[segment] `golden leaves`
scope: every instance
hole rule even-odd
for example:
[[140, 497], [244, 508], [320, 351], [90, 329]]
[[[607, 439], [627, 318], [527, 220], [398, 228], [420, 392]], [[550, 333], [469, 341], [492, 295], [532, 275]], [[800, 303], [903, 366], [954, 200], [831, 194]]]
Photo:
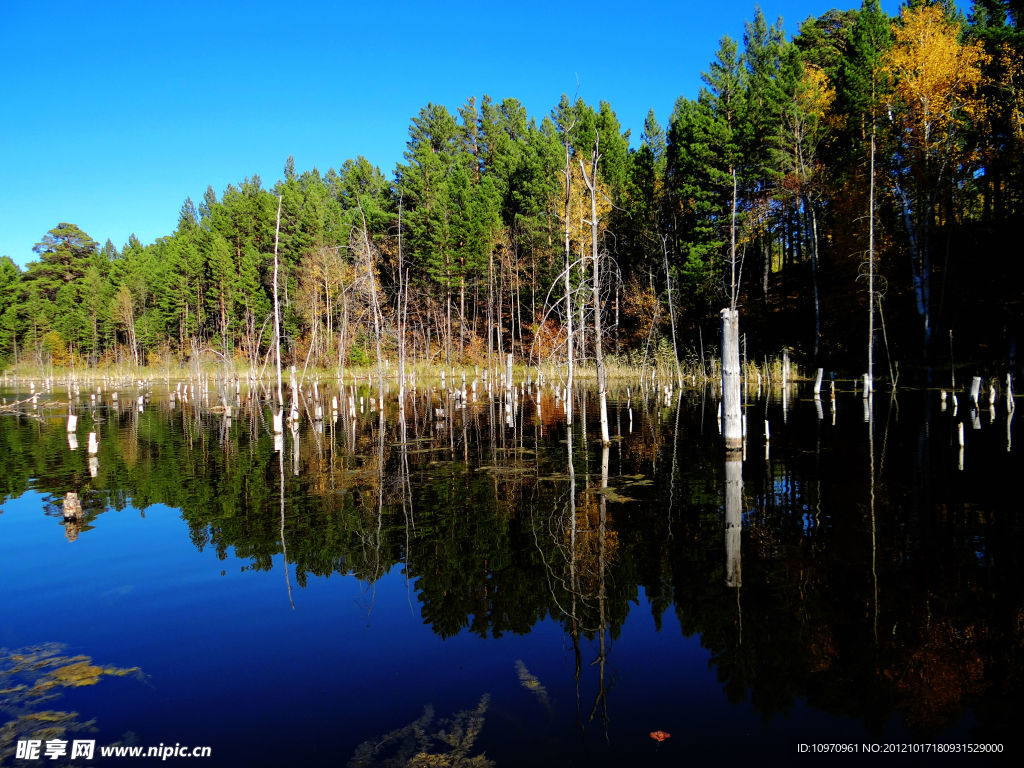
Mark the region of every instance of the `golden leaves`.
[[652, 332], [652, 323], [656, 323], [660, 310], [660, 303], [657, 295], [652, 286], [634, 274], [629, 276], [624, 290], [621, 295], [621, 310], [622, 318], [619, 329], [621, 343], [627, 348], [642, 347]]
[[1008, 98], [1010, 117], [1010, 128], [1015, 139], [1019, 142], [1024, 142], [1024, 54], [1004, 42], [1000, 48], [998, 61], [1000, 70], [1004, 73], [1002, 87]]
[[887, 57], [885, 66], [893, 80], [897, 97], [904, 110], [903, 131], [909, 143], [926, 155], [934, 152], [955, 134], [955, 123], [962, 117], [978, 117], [984, 103], [978, 96], [978, 89], [982, 81], [981, 67], [989, 60], [981, 43], [964, 44], [960, 42], [960, 25], [948, 19], [939, 5], [921, 5], [913, 8], [902, 8], [901, 23], [894, 28], [894, 44]]
[[[569, 223], [570, 239], [574, 252], [590, 255], [591, 233], [591, 210], [590, 193], [579, 165], [579, 158], [575, 158], [570, 170], [570, 189]], [[597, 193], [596, 206], [600, 232], [604, 230], [606, 219], [612, 208], [611, 196], [606, 185], [599, 177], [597, 183]], [[565, 176], [563, 171], [561, 178], [561, 200], [564, 207]], [[587, 166], [589, 175], [590, 164], [584, 157], [583, 161]]]
[[821, 120], [829, 113], [835, 98], [835, 89], [824, 71], [819, 67], [813, 64], [807, 63], [804, 67], [804, 72], [799, 86], [795, 94], [797, 105], [803, 113], [816, 119]]

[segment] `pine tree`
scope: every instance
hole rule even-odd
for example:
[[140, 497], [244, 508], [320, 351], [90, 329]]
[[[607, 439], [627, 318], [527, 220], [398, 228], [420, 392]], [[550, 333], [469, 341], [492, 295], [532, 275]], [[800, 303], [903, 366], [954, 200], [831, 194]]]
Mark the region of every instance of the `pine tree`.
[[18, 332], [17, 312], [19, 301], [21, 271], [10, 257], [4, 256], [0, 259], [0, 359], [12, 361], [16, 361], [17, 354]]
[[698, 102], [682, 97], [677, 101], [669, 125], [667, 144], [665, 219], [674, 241], [674, 262], [679, 272], [684, 293], [708, 315], [716, 308], [721, 296], [722, 277], [729, 240], [728, 233], [732, 175], [738, 160], [738, 150], [732, 140], [733, 132], [725, 114], [714, 112], [714, 106], [722, 104], [708, 91], [703, 91]]
[[645, 119], [643, 132], [641, 138], [641, 146], [647, 149], [651, 153], [653, 170], [656, 176], [663, 176], [667, 162], [666, 153], [666, 144], [667, 140], [665, 132], [656, 117], [654, 110], [650, 109]]
[[458, 126], [446, 107], [428, 104], [411, 123], [404, 164], [399, 165], [396, 172], [397, 185], [405, 205], [406, 244], [412, 260], [428, 278], [433, 288], [444, 297], [444, 333], [446, 360], [450, 362], [452, 353], [452, 291], [459, 286], [457, 246], [452, 227], [451, 176], [459, 164]]
[[30, 279], [35, 282], [42, 294], [53, 300], [62, 284], [71, 283], [81, 278], [84, 274], [90, 259], [96, 251], [97, 243], [74, 224], [60, 223], [46, 234], [41, 241], [33, 247], [33, 251], [41, 258], [30, 267]]

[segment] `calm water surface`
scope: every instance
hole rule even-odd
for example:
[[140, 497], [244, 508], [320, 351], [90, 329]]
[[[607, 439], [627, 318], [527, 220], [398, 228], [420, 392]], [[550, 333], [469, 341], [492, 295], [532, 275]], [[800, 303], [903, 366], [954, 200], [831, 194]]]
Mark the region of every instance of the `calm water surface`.
[[[211, 745], [205, 765], [306, 766], [382, 765], [399, 754], [452, 751], [436, 733], [461, 733], [463, 755], [485, 755], [497, 765], [675, 765], [708, 758], [728, 763], [768, 756], [793, 759], [799, 742], [997, 742], [1019, 757], [1024, 675], [1024, 524], [1021, 517], [1019, 427], [1000, 402], [993, 411], [943, 410], [936, 391], [875, 396], [871, 409], [853, 392], [819, 404], [798, 392], [747, 401], [748, 440], [742, 461], [726, 462], [712, 393], [612, 392], [610, 450], [599, 446], [593, 393], [576, 392], [573, 426], [551, 390], [528, 393], [511, 410], [484, 395], [462, 409], [437, 391], [409, 396], [403, 421], [391, 396], [383, 419], [367, 405], [333, 416], [285, 434], [277, 451], [267, 403], [243, 394], [231, 417], [167, 394], [176, 385], [157, 382], [140, 413], [134, 388], [77, 400], [77, 447], [65, 432], [67, 393], [43, 396], [36, 412], [0, 415], [0, 718], [0, 764], [29, 765], [10, 754], [42, 710], [74, 713], [64, 733], [107, 743]], [[51, 700], [10, 692], [12, 682], [33, 685], [79, 655], [112, 672], [71, 684], [65, 673]], [[57, 661], [34, 670], [17, 667], [27, 653]], [[91, 462], [86, 437], [95, 431], [99, 452]], [[960, 454], [956, 424], [965, 422], [966, 449]], [[649, 734], [660, 729], [672, 736], [658, 744]]]

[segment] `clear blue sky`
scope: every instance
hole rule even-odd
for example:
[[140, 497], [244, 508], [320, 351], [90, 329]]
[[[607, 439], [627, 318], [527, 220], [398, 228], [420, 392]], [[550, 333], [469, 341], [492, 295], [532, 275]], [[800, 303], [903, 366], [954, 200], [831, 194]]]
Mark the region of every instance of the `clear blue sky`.
[[[75, 223], [101, 243], [110, 238], [119, 248], [133, 232], [146, 243], [173, 231], [181, 204], [188, 195], [198, 201], [209, 184], [220, 194], [225, 186], [257, 173], [269, 187], [281, 176], [286, 156], [294, 155], [297, 170], [334, 167], [361, 153], [390, 176], [404, 149], [410, 119], [428, 102], [443, 103], [454, 111], [469, 95], [520, 98], [532, 116], [545, 116], [564, 91], [590, 101], [609, 100], [621, 123], [638, 137], [649, 107], [664, 125], [678, 95], [693, 96], [723, 34], [741, 39], [744, 21], [754, 15], [754, 0], [538, 3], [531, 0], [512, 4], [421, 2], [209, 2], [0, 0], [0, 252], [22, 265], [35, 258], [31, 246], [61, 220]], [[791, 35], [803, 19], [835, 7], [859, 7], [860, 0], [762, 0], [769, 22], [781, 15]], [[894, 14], [898, 0], [883, 0], [883, 8]]]

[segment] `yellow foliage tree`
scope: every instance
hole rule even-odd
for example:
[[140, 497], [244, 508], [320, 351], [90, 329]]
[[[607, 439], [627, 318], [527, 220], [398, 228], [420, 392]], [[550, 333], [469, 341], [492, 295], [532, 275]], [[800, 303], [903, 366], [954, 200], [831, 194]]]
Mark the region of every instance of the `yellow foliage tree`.
[[818, 238], [817, 209], [822, 197], [821, 185], [818, 178], [821, 165], [818, 149], [835, 96], [834, 88], [822, 69], [812, 64], [805, 64], [789, 109], [785, 111], [786, 129], [789, 136], [790, 154], [787, 172], [780, 188], [784, 194], [803, 201], [805, 210], [810, 216], [812, 224], [811, 259], [815, 322], [814, 355], [818, 356], [821, 336], [821, 318], [818, 279]]
[[999, 69], [1004, 75], [1000, 89], [1000, 95], [1006, 102], [1008, 108], [1011, 134], [1018, 148], [1024, 145], [1024, 54], [1004, 42], [1000, 47], [998, 54]]
[[[581, 255], [589, 254], [591, 243], [590, 215], [591, 217], [590, 194], [586, 185], [578, 161], [571, 165], [570, 206], [569, 226], [571, 246], [574, 252]], [[599, 230], [602, 234], [606, 228], [607, 217], [612, 208], [611, 195], [604, 181], [598, 178], [597, 209], [599, 224]], [[561, 199], [564, 199], [565, 178], [561, 177]], [[583, 163], [589, 167], [589, 160], [584, 158]]]
[[948, 160], [948, 151], [959, 143], [958, 135], [962, 120], [978, 117], [983, 105], [977, 94], [982, 78], [982, 66], [988, 58], [980, 41], [969, 44], [960, 43], [960, 25], [948, 19], [939, 5], [921, 5], [901, 10], [901, 24], [894, 30], [894, 41], [886, 65], [895, 85], [895, 93], [901, 107], [899, 130], [907, 146], [913, 150], [917, 159], [924, 163]]
[[913, 282], [918, 313], [923, 323], [925, 350], [931, 336], [930, 300], [931, 276], [930, 238], [933, 225], [940, 213], [939, 206], [943, 190], [954, 191], [955, 175], [970, 172], [972, 159], [965, 154], [962, 128], [967, 121], [979, 119], [983, 110], [979, 87], [982, 83], [982, 66], [988, 61], [982, 43], [961, 43], [960, 24], [948, 18], [939, 4], [902, 8], [900, 21], [894, 30], [894, 43], [886, 59], [885, 68], [894, 85], [894, 102], [888, 107], [899, 150], [894, 177], [896, 195], [901, 204], [911, 252]]

